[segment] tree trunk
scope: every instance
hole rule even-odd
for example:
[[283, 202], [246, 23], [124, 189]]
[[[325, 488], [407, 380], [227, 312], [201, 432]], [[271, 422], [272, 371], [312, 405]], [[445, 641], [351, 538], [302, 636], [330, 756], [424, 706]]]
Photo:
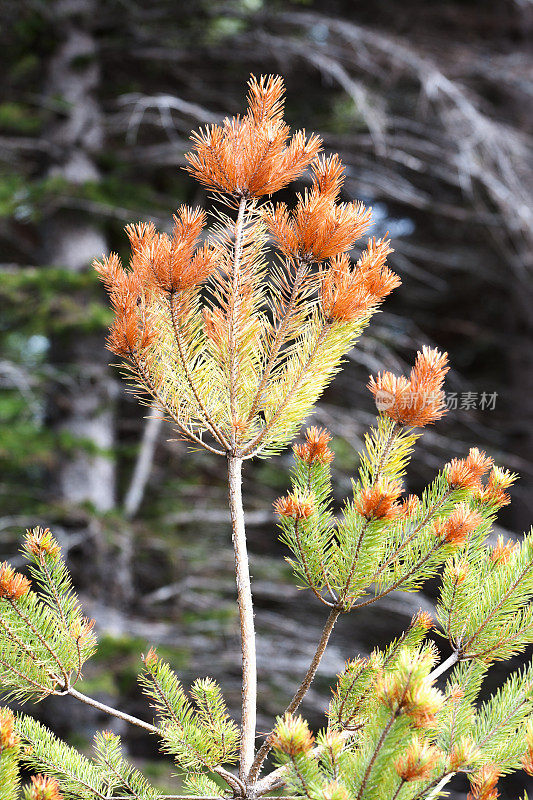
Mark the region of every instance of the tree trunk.
[[[50, 393], [50, 422], [57, 432], [66, 435], [68, 456], [60, 461], [56, 474], [58, 499], [71, 505], [89, 501], [99, 511], [110, 510], [115, 504], [115, 466], [111, 451], [114, 440], [114, 400], [116, 388], [107, 367], [108, 358], [103, 345], [103, 337], [76, 332], [76, 337], [56, 337], [52, 343], [52, 362], [64, 379], [53, 386]], [[76, 185], [97, 181], [100, 177], [93, 158], [102, 145], [103, 135], [100, 113], [95, 95], [99, 80], [96, 44], [91, 29], [98, 12], [96, 0], [56, 0], [53, 11], [61, 39], [47, 66], [45, 93], [45, 103], [56, 108], [61, 104], [62, 112], [49, 127], [48, 135], [57, 156], [48, 166], [47, 175]], [[106, 250], [106, 238], [94, 221], [78, 211], [61, 208], [51, 215], [43, 225], [43, 247], [45, 263], [77, 272], [88, 269], [93, 258]]]

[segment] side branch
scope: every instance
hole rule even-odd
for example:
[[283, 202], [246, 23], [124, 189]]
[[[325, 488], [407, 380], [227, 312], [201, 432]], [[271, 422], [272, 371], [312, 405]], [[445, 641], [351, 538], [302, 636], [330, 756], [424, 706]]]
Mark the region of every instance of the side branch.
[[171, 407], [165, 399], [161, 397], [151, 377], [139, 358], [135, 353], [131, 352], [130, 357], [132, 363], [135, 368], [143, 386], [143, 387], [171, 418], [175, 422], [179, 429], [188, 440], [192, 441], [212, 453], [218, 455], [225, 455], [224, 451], [219, 450], [206, 443], [181, 421], [176, 415]]
[[247, 418], [248, 422], [253, 418], [258, 406], [261, 402], [263, 394], [271, 373], [276, 363], [276, 359], [285, 340], [285, 333], [293, 315], [297, 303], [298, 293], [302, 285], [304, 279], [309, 269], [309, 264], [305, 261], [301, 260], [298, 265], [294, 279], [290, 297], [287, 303], [284, 316], [276, 332], [269, 357], [252, 403], [250, 411]]
[[181, 364], [193, 395], [204, 418], [206, 424], [215, 439], [226, 449], [228, 448], [228, 443], [220, 430], [208, 412], [194, 381], [193, 377], [189, 368], [179, 325], [178, 312], [176, 305], [177, 296], [176, 292], [172, 292], [169, 301], [170, 311], [174, 335], [178, 348]]
[[[143, 729], [151, 733], [159, 734], [160, 730], [155, 726], [140, 719], [98, 701], [78, 691], [72, 687], [68, 687], [64, 694], [69, 695], [81, 702], [130, 724]], [[230, 773], [222, 767], [218, 766], [212, 770], [221, 776], [232, 789], [244, 790], [244, 786], [238, 778]]]
[[331, 322], [325, 321], [318, 335], [312, 350], [305, 363], [301, 368], [295, 381], [273, 416], [257, 434], [253, 440], [247, 447], [243, 455], [246, 459], [254, 457], [259, 452], [262, 441], [264, 437], [281, 416], [294, 395], [299, 389], [308, 370], [313, 362], [318, 351], [325, 339], [331, 327]]
[[[309, 688], [314, 678], [328, 643], [335, 624], [341, 612], [341, 608], [333, 608], [328, 617], [311, 663], [303, 680], [283, 714], [293, 714], [298, 708]], [[274, 733], [271, 732], [259, 750], [253, 762], [249, 775], [249, 780], [252, 782], [256, 779], [261, 767], [271, 748], [274, 740]]]

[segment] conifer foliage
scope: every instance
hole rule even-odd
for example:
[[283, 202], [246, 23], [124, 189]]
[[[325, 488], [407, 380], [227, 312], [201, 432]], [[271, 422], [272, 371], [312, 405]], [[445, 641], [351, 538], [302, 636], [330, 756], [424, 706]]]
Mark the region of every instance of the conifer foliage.
[[[350, 262], [350, 248], [370, 227], [372, 213], [361, 204], [342, 200], [343, 168], [338, 156], [324, 156], [318, 136], [291, 132], [283, 119], [283, 84], [280, 77], [250, 79], [247, 113], [193, 134], [187, 169], [213, 193], [217, 207], [208, 229], [206, 212], [182, 206], [176, 213], [171, 233], [158, 232], [150, 222], [126, 226], [132, 253], [127, 269], [115, 253], [95, 263], [116, 312], [107, 345], [122, 361], [135, 392], [172, 421], [186, 441], [226, 457], [242, 646], [242, 704], [239, 724], [230, 717], [220, 686], [209, 677], [198, 678], [188, 690], [152, 648], [142, 659], [140, 683], [155, 716], [152, 722], [131, 716], [82, 693], [83, 667], [97, 646], [91, 622], [84, 618], [57, 541], [48, 529], [28, 530], [22, 550], [29, 566], [22, 574], [6, 563], [0, 565], [0, 682], [7, 698], [33, 702], [51, 695], [67, 695], [151, 733], [180, 770], [182, 791], [200, 798], [259, 798], [277, 789], [311, 800], [430, 800], [459, 772], [469, 775], [472, 800], [496, 799], [498, 777], [519, 768], [533, 774], [533, 665], [512, 675], [487, 702], [477, 700], [490, 663], [521, 653], [533, 639], [533, 531], [520, 543], [488, 540], [497, 510], [509, 502], [508, 490], [517, 478], [476, 448], [445, 465], [420, 497], [404, 494], [403, 482], [418, 436], [445, 413], [443, 382], [448, 369], [447, 355], [426, 347], [416, 355], [409, 378], [382, 372], [368, 382], [379, 414], [367, 434], [352, 492], [338, 516], [332, 510], [330, 433], [312, 426], [295, 447], [291, 487], [274, 505], [297, 585], [309, 589], [328, 614], [314, 657], [290, 703], [256, 749], [256, 673], [254, 620], [241, 491], [241, 467], [245, 459], [274, 454], [289, 442], [382, 301], [401, 281], [386, 265], [390, 241], [371, 239], [355, 266]], [[110, 800], [117, 797], [156, 800], [162, 796], [123, 754], [119, 737], [107, 731], [96, 734], [92, 755], [81, 755], [32, 718], [0, 710], [0, 800]], [[396, 590], [413, 592], [438, 574], [442, 577], [436, 621], [421, 611], [390, 647], [348, 660], [333, 689], [325, 728], [315, 734], [298, 712], [340, 616], [372, 604]], [[308, 171], [309, 186], [290, 208], [267, 198]], [[453, 654], [443, 662], [428, 633], [433, 629], [448, 642]], [[19, 764], [34, 772], [29, 785], [20, 788]], [[269, 753], [276, 763], [262, 774]]]

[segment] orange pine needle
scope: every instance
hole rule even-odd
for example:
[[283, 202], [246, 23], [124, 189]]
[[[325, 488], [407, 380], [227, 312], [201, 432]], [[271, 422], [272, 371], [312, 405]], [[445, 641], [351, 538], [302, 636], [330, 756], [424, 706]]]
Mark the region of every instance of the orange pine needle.
[[0, 752], [17, 746], [20, 742], [19, 738], [15, 732], [14, 723], [14, 716], [11, 710], [3, 707], [0, 711]]
[[13, 601], [17, 600], [26, 595], [30, 589], [30, 582], [26, 577], [21, 574], [16, 572], [7, 562], [3, 562], [0, 566], [0, 598]]
[[493, 460], [484, 453], [476, 448], [471, 448], [467, 459], [453, 459], [445, 468], [445, 472], [449, 485], [453, 488], [462, 488], [470, 490], [477, 488], [480, 484], [481, 479], [493, 464]]
[[313, 180], [311, 189], [300, 196], [295, 210], [291, 213], [285, 204], [264, 208], [262, 215], [273, 239], [286, 256], [298, 258], [308, 261], [321, 261], [334, 257], [351, 249], [353, 245], [368, 229], [371, 223], [371, 210], [366, 208], [362, 203], [352, 202], [338, 203], [337, 199], [342, 183], [342, 173], [343, 169], [337, 155], [326, 158], [317, 158], [313, 165]]
[[294, 518], [296, 520], [306, 519], [310, 517], [314, 511], [315, 505], [313, 496], [304, 496], [294, 492], [275, 501], [274, 506], [275, 513], [281, 516]]
[[53, 537], [49, 528], [42, 529], [39, 525], [32, 530], [27, 529], [25, 543], [29, 551], [35, 556], [47, 555], [56, 558], [60, 553], [60, 547]]
[[53, 778], [41, 775], [31, 776], [32, 785], [29, 790], [29, 796], [30, 800], [62, 800], [62, 795], [59, 790], [59, 784], [57, 780]]
[[467, 800], [496, 800], [499, 795], [497, 788], [497, 783], [500, 777], [501, 772], [497, 765], [493, 764], [486, 764], [479, 769], [475, 774], [470, 777], [471, 791], [467, 796]]
[[327, 430], [312, 426], [306, 430], [306, 441], [302, 444], [293, 446], [294, 453], [301, 459], [310, 465], [317, 461], [324, 464], [329, 463], [334, 459], [334, 454], [328, 445], [331, 440], [332, 436]]
[[519, 544], [511, 539], [504, 541], [503, 535], [498, 535], [497, 544], [493, 549], [490, 556], [492, 561], [497, 564], [504, 564], [508, 563], [519, 548]]
[[360, 514], [368, 520], [379, 519], [390, 519], [396, 517], [400, 512], [400, 508], [397, 502], [402, 490], [401, 484], [397, 481], [380, 480], [374, 485], [363, 490], [355, 502], [355, 505]]
[[249, 82], [248, 109], [244, 116], [225, 119], [222, 125], [208, 126], [192, 135], [193, 151], [186, 154], [189, 172], [203, 185], [216, 192], [250, 198], [273, 194], [300, 176], [321, 149], [321, 140], [316, 134], [306, 138], [305, 131], [298, 131], [289, 140], [290, 128], [283, 122], [284, 87], [282, 78], [278, 76], [262, 77], [258, 80], [253, 76]]
[[437, 520], [434, 524], [435, 534], [444, 541], [455, 546], [461, 546], [466, 542], [470, 535], [483, 521], [483, 517], [476, 511], [472, 509], [465, 503], [459, 503], [452, 512], [449, 517], [443, 520]]
[[404, 376], [398, 377], [389, 372], [378, 374], [377, 378], [371, 376], [368, 387], [375, 397], [377, 408], [399, 424], [409, 427], [423, 427], [441, 418], [446, 412], [445, 397], [441, 387], [448, 369], [446, 353], [441, 353], [437, 350], [424, 347], [418, 354], [408, 380]]

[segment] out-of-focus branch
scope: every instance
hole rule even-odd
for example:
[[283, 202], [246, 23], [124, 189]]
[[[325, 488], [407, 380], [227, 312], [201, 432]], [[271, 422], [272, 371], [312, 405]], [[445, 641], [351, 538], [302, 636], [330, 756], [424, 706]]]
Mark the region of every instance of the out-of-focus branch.
[[129, 487], [124, 500], [124, 515], [129, 519], [133, 518], [137, 513], [142, 503], [146, 486], [152, 467], [154, 455], [163, 419], [155, 407], [152, 407], [152, 414], [147, 420], [144, 426], [142, 438], [138, 455]]

